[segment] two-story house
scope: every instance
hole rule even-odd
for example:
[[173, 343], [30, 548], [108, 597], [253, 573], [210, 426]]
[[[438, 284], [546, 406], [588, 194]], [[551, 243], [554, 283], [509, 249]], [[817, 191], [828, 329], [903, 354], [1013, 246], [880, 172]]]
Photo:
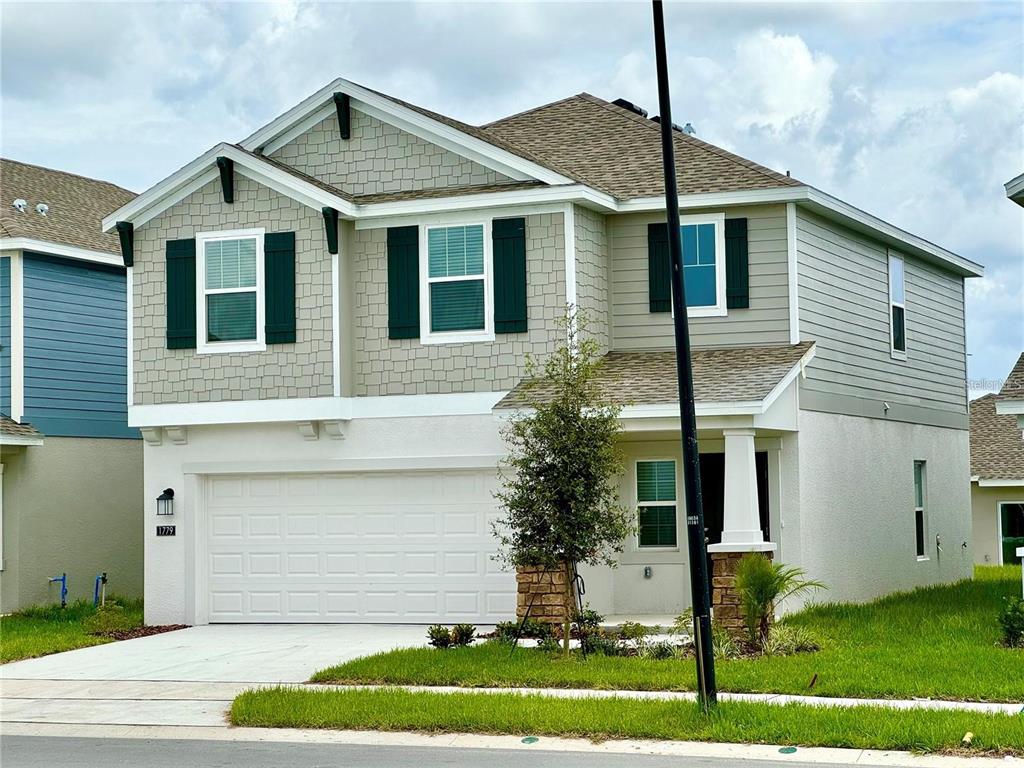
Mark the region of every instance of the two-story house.
[[[238, 144], [222, 143], [104, 219], [104, 229], [121, 233], [133, 312], [129, 419], [145, 436], [146, 611], [149, 622], [487, 622], [510, 618], [516, 610], [516, 580], [492, 560], [501, 420], [521, 399], [525, 354], [544, 356], [563, 339], [558, 321], [569, 304], [584, 309], [607, 356], [606, 386], [624, 396], [622, 501], [637, 510], [637, 534], [626, 543], [618, 568], [588, 571], [586, 599], [604, 614], [672, 613], [688, 605], [689, 591], [659, 129], [638, 107], [581, 94], [482, 126], [471, 126], [339, 78]], [[829, 584], [831, 599], [866, 599], [889, 591], [971, 575], [963, 281], [982, 267], [785, 175], [678, 131], [676, 142], [686, 281], [693, 342], [704, 497], [713, 552], [768, 550]]]
[[0, 162], [0, 484], [0, 611], [6, 612], [37, 603], [60, 601], [64, 586], [69, 600], [93, 597], [96, 577], [107, 573], [109, 590], [120, 595], [142, 595], [142, 443], [138, 430], [128, 427], [127, 400], [128, 381], [127, 332], [129, 309], [125, 272], [116, 235], [100, 232], [102, 215], [134, 198], [134, 193], [109, 183], [2, 158]]

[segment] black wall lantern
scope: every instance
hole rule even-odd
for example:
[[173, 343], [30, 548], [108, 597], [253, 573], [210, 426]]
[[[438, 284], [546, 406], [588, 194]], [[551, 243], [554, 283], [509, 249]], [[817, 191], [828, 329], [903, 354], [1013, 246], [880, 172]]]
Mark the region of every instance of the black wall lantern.
[[169, 515], [173, 515], [173, 509], [174, 491], [170, 488], [166, 488], [157, 498], [157, 515], [162, 516]]

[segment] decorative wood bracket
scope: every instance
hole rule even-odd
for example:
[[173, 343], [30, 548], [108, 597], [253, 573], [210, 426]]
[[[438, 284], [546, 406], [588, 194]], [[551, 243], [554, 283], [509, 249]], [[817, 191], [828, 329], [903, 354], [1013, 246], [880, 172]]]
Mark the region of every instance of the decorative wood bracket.
[[215, 159], [220, 173], [220, 179], [223, 193], [224, 203], [233, 204], [234, 200], [234, 184], [233, 159], [224, 156], [220, 156]]
[[184, 426], [164, 426], [164, 433], [172, 443], [180, 445], [187, 444], [187, 428]]
[[134, 241], [133, 234], [134, 226], [132, 222], [122, 221], [118, 221], [115, 225], [119, 237], [123, 263], [125, 267], [132, 267], [134, 262], [134, 253], [133, 249]]
[[324, 221], [327, 247], [330, 254], [338, 254], [338, 220], [339, 214], [336, 209], [329, 207], [322, 207], [322, 213]]
[[346, 140], [350, 140], [350, 97], [346, 94], [339, 92], [334, 92], [333, 97], [336, 107], [341, 139]]
[[344, 429], [344, 425], [343, 421], [331, 420], [329, 421], [323, 421], [322, 424], [324, 431], [331, 439], [345, 439]]
[[318, 422], [314, 421], [300, 421], [296, 423], [298, 431], [301, 437], [306, 440], [317, 440], [319, 436], [318, 431]]
[[146, 443], [150, 445], [159, 446], [162, 442], [161, 427], [142, 427], [140, 431]]

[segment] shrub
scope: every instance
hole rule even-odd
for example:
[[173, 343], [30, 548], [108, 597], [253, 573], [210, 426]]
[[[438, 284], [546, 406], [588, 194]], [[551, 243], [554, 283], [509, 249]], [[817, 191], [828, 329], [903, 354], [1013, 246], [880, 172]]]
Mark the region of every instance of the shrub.
[[740, 658], [743, 654], [743, 650], [739, 643], [732, 636], [729, 632], [719, 625], [712, 621], [712, 638], [713, 654], [715, 659], [733, 659]]
[[530, 618], [526, 618], [525, 622], [513, 621], [499, 622], [495, 627], [493, 639], [498, 642], [513, 644], [517, 638], [523, 638], [534, 639], [539, 641], [553, 637], [553, 630], [550, 624]]
[[124, 608], [114, 601], [108, 600], [104, 606], [96, 609], [94, 613], [85, 617], [82, 622], [83, 627], [88, 634], [99, 635], [107, 635], [115, 632], [128, 630], [136, 626], [136, 622], [131, 617], [127, 615]]
[[600, 628], [601, 623], [604, 621], [604, 616], [593, 609], [585, 608], [584, 610], [576, 612], [572, 618], [572, 627], [574, 635], [590, 632]]
[[474, 638], [476, 629], [472, 624], [461, 623], [453, 626], [450, 633], [451, 641], [451, 645], [455, 647], [464, 647], [470, 645]]
[[807, 652], [813, 652], [819, 650], [820, 646], [812, 634], [802, 627], [793, 626], [786, 624], [777, 624], [770, 628], [767, 640], [762, 645], [762, 652], [767, 655], [781, 656]]
[[650, 628], [637, 622], [623, 622], [620, 626], [619, 631], [619, 635], [623, 640], [632, 641], [640, 641], [647, 637], [651, 632]]
[[803, 569], [776, 563], [759, 553], [748, 553], [738, 561], [735, 578], [735, 587], [740, 599], [751, 643], [762, 649], [768, 640], [771, 616], [777, 603], [786, 598], [816, 588], [826, 588], [821, 582], [806, 579]]
[[1012, 648], [1016, 647], [1024, 648], [1024, 598], [1007, 597], [998, 619], [1002, 630], [1005, 645]]
[[560, 651], [559, 641], [553, 634], [539, 639], [538, 638], [537, 645], [538, 650], [547, 653], [552, 653]]
[[593, 655], [616, 656], [621, 655], [622, 649], [617, 639], [613, 636], [601, 629], [597, 630], [589, 634], [583, 636], [580, 640], [580, 646], [581, 650], [584, 654]]
[[692, 608], [689, 608], [675, 618], [672, 626], [669, 630], [671, 634], [678, 634], [691, 636], [693, 633], [693, 613]]
[[438, 649], [445, 649], [452, 645], [452, 634], [449, 629], [441, 625], [433, 625], [428, 628], [427, 635], [429, 644]]
[[673, 658], [676, 654], [676, 649], [674, 645], [667, 641], [659, 641], [647, 645], [644, 650], [644, 656], [653, 660], [665, 660]]

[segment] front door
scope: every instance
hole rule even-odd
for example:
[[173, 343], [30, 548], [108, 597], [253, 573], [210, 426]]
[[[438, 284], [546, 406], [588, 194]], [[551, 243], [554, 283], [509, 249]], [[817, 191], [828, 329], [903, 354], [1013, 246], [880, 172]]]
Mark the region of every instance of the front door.
[[1001, 558], [1002, 564], [1021, 564], [1022, 560], [1016, 553], [1016, 549], [1024, 546], [1024, 502], [1003, 502], [999, 504], [1000, 522], [1000, 536]]

